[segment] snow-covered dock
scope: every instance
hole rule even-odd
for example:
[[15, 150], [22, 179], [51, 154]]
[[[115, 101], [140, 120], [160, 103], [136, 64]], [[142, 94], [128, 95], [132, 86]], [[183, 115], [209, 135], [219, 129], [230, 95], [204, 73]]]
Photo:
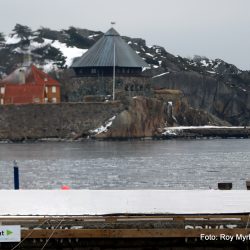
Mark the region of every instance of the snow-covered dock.
[[177, 127], [165, 127], [163, 130], [162, 134], [162, 138], [192, 138], [211, 137], [232, 138], [249, 138], [250, 134], [250, 127], [244, 127], [240, 126], [236, 127], [230, 126], [179, 126]]
[[246, 214], [250, 213], [250, 191], [244, 190], [232, 190], [228, 191], [214, 190], [64, 190], [0, 190], [0, 216], [38, 216], [78, 216], [124, 214], [141, 214], [145, 215], [156, 214], [171, 214], [184, 215], [201, 214]]
[[[41, 249], [49, 243], [52, 250], [60, 245], [60, 249], [80, 249], [79, 246], [107, 247], [112, 250], [114, 245], [119, 245], [119, 249], [136, 249], [140, 250], [151, 244], [152, 249], [159, 249], [163, 246], [170, 246], [175, 250], [180, 246], [184, 249], [190, 249], [188, 244], [183, 244], [183, 238], [186, 242], [195, 239], [201, 247], [206, 247], [210, 244], [201, 237], [208, 235], [214, 235], [218, 240], [220, 248], [226, 247], [227, 241], [222, 236], [229, 237], [233, 243], [238, 246], [250, 235], [249, 221], [250, 205], [250, 191], [244, 190], [226, 191], [210, 190], [81, 190], [1, 190], [0, 195], [0, 224], [5, 225], [20, 225], [22, 241], [15, 246], [23, 245], [23, 249]], [[13, 249], [13, 245], [9, 244], [5, 249]], [[218, 246], [212, 242], [212, 246]]]

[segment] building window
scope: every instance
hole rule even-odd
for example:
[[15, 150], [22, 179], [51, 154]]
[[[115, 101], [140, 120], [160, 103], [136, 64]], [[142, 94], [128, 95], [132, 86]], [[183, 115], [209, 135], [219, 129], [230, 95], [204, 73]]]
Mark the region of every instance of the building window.
[[57, 102], [57, 98], [52, 98], [52, 103], [56, 103]]
[[48, 93], [48, 87], [46, 85], [45, 90], [45, 92]]
[[45, 98], [44, 101], [46, 103], [48, 103], [48, 98]]
[[54, 85], [52, 88], [52, 93], [56, 93], [56, 87]]
[[4, 103], [4, 101], [2, 97], [1, 99], [1, 105], [5, 104]]
[[1, 87], [1, 94], [4, 94], [5, 92], [5, 88], [3, 87]]
[[91, 74], [96, 74], [96, 69], [94, 68], [91, 69]]

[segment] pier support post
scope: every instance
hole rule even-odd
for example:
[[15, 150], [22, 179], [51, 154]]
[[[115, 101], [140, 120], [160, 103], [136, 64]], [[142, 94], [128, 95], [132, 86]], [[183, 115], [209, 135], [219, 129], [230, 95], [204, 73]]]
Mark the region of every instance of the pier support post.
[[19, 169], [17, 165], [17, 163], [18, 162], [14, 161], [14, 189], [17, 190], [19, 189]]

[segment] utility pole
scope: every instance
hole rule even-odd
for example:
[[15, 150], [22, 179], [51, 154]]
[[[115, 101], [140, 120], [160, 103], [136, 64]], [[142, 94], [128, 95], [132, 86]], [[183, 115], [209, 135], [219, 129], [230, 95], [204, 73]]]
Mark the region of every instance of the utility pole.
[[113, 55], [114, 53], [113, 64], [113, 102], [115, 99], [115, 62], [116, 64], [115, 57], [115, 42], [114, 45], [114, 50]]
[[[114, 55], [113, 60], [113, 102], [115, 99], [115, 76], [116, 78], [115, 71], [116, 57], [115, 59], [116, 55], [115, 51], [116, 53], [115, 48], [115, 41], [113, 38], [114, 42], [114, 46], [113, 50], [114, 48], [113, 55]], [[112, 26], [116, 24], [113, 20], [111, 23]]]

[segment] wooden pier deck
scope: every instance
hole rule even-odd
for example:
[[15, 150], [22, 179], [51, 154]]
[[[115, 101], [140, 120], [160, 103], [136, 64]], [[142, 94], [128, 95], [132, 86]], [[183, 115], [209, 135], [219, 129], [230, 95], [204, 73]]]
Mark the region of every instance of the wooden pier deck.
[[[103, 249], [108, 250], [114, 249], [151, 250], [185, 250], [190, 248], [208, 250], [217, 249], [247, 249], [250, 236], [250, 191], [244, 190], [132, 190], [69, 190], [65, 191], [57, 190], [0, 190], [0, 225], [21, 225], [21, 243], [0, 243], [0, 250], [27, 249], [37, 250], [46, 248], [48, 250], [56, 249], [67, 250], [99, 250]], [[212, 235], [216, 240], [203, 240], [202, 235]], [[222, 237], [232, 237], [232, 242]]]

